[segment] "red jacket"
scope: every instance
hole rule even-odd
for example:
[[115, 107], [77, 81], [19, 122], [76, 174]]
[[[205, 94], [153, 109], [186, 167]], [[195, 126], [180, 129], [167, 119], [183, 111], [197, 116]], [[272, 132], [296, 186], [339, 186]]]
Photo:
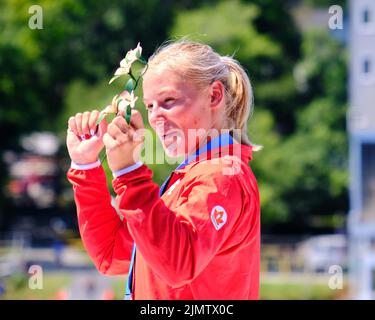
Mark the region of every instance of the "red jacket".
[[244, 145], [236, 145], [241, 155], [224, 156], [220, 148], [213, 149], [211, 153], [192, 162], [185, 167], [173, 173], [163, 195], [159, 197], [159, 186], [152, 181], [152, 171], [145, 165], [113, 180], [117, 206], [124, 220], [121, 219], [111, 204], [111, 197], [106, 185], [105, 173], [101, 167], [88, 170], [69, 169], [67, 176], [73, 187], [77, 209], [79, 228], [85, 248], [100, 273], [111, 275], [127, 274], [134, 240], [137, 247], [133, 293], [134, 299], [259, 299], [260, 229], [260, 207], [257, 183], [248, 163], [252, 158], [252, 148]]

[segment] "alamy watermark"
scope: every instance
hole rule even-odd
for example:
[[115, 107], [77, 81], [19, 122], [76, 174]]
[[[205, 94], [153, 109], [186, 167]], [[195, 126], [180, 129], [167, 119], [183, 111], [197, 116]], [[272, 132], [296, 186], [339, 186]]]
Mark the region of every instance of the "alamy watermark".
[[328, 21], [328, 25], [331, 30], [338, 30], [336, 29], [342, 30], [343, 28], [343, 8], [339, 5], [333, 5], [329, 7], [328, 11], [331, 16], [330, 17]]
[[[134, 140], [144, 141], [133, 151], [133, 157], [135, 161], [140, 153], [144, 164], [178, 164], [181, 155], [186, 154], [188, 150], [199, 150], [201, 151], [198, 157], [199, 160], [209, 159], [211, 164], [216, 165], [222, 164], [222, 173], [225, 175], [235, 175], [241, 173], [241, 166], [238, 160], [241, 159], [241, 144], [240, 146], [241, 133], [241, 129], [232, 129], [232, 134], [235, 138], [231, 147], [229, 143], [230, 135], [228, 129], [216, 130], [218, 129], [187, 129], [187, 137], [183, 130], [175, 129], [171, 132], [167, 132], [163, 127], [158, 127], [157, 134], [161, 142], [163, 141], [165, 153], [160, 151], [160, 143], [156, 143], [156, 152], [154, 152], [154, 139], [152, 131], [144, 128], [136, 130], [134, 134]], [[220, 136], [220, 143], [211, 146], [212, 150], [207, 149], [207, 142], [213, 140]], [[194, 151], [190, 156], [192, 160], [196, 158]], [[221, 154], [214, 157], [213, 152]]]
[[33, 5], [29, 7], [28, 12], [31, 16], [29, 19], [28, 24], [29, 28], [33, 30], [38, 29], [40, 30], [43, 29], [43, 8], [39, 5]]
[[34, 290], [42, 290], [43, 288], [43, 268], [39, 265], [31, 265], [29, 268], [28, 272], [30, 275], [28, 283], [29, 289]]
[[330, 265], [328, 272], [331, 276], [329, 278], [328, 285], [331, 290], [339, 290], [343, 289], [343, 271], [341, 266], [337, 265], [332, 265], [331, 267]]

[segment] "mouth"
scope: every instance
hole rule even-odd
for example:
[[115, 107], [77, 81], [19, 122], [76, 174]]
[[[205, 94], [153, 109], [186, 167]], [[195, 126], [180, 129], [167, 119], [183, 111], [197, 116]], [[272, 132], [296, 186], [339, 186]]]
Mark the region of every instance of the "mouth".
[[166, 128], [156, 128], [156, 132], [160, 139], [164, 139], [163, 140], [172, 136], [174, 136], [178, 135], [178, 133], [177, 131], [172, 129], [166, 130]]
[[169, 132], [161, 136], [163, 140], [170, 137], [175, 136], [176, 136], [175, 132], [173, 131], [171, 132]]

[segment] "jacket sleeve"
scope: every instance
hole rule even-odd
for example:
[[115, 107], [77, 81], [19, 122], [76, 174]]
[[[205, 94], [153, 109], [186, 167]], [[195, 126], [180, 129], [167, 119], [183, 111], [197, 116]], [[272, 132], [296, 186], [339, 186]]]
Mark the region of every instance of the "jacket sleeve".
[[79, 170], [70, 168], [67, 173], [68, 180], [72, 183], [77, 211], [79, 230], [85, 248], [99, 272], [112, 275], [127, 274], [130, 262], [132, 246], [134, 241], [130, 235], [126, 223], [121, 220], [115, 209], [111, 204], [111, 196], [107, 187], [105, 174], [102, 166], [88, 170]]
[[[242, 210], [241, 189], [239, 182], [235, 176], [227, 176], [216, 173], [209, 173], [192, 178], [188, 181], [179, 197], [177, 206], [173, 208], [168, 208], [159, 196], [159, 187], [151, 181], [152, 171], [144, 165], [128, 174], [116, 178], [113, 183], [117, 196], [116, 200], [120, 211], [126, 218], [129, 230], [135, 241], [137, 248], [155, 273], [169, 285], [173, 287], [179, 287], [190, 282], [199, 275], [222, 246], [231, 232]], [[226, 215], [216, 216], [218, 220], [217, 226], [223, 225], [217, 230], [214, 223], [215, 216], [215, 208], [224, 208]]]

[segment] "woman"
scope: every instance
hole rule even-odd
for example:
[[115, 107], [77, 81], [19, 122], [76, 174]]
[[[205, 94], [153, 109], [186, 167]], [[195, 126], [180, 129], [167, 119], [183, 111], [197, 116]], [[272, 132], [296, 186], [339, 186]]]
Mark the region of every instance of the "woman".
[[[167, 154], [172, 157], [185, 156], [185, 161], [174, 171], [161, 188], [152, 181], [152, 171], [140, 161], [142, 141], [139, 137], [143, 124], [140, 114], [133, 110], [131, 125], [127, 124], [123, 117], [118, 116], [108, 125], [102, 120], [97, 135], [93, 134], [99, 111], [80, 113], [69, 119], [67, 144], [72, 163], [67, 176], [73, 186], [77, 208], [80, 233], [86, 250], [100, 272], [111, 275], [129, 274], [127, 294], [129, 299], [259, 299], [260, 231], [260, 209], [257, 182], [248, 164], [252, 157], [252, 151], [257, 148], [251, 144], [247, 136], [247, 122], [252, 106], [252, 91], [248, 77], [238, 62], [230, 57], [222, 57], [206, 45], [187, 41], [179, 41], [160, 48], [149, 60], [149, 65], [143, 79], [144, 102], [148, 111], [149, 123], [158, 135]], [[99, 152], [105, 146], [108, 164], [114, 175], [113, 185], [116, 193], [116, 205], [124, 218], [122, 221], [111, 204], [111, 198], [106, 186], [105, 174], [98, 160]]]

